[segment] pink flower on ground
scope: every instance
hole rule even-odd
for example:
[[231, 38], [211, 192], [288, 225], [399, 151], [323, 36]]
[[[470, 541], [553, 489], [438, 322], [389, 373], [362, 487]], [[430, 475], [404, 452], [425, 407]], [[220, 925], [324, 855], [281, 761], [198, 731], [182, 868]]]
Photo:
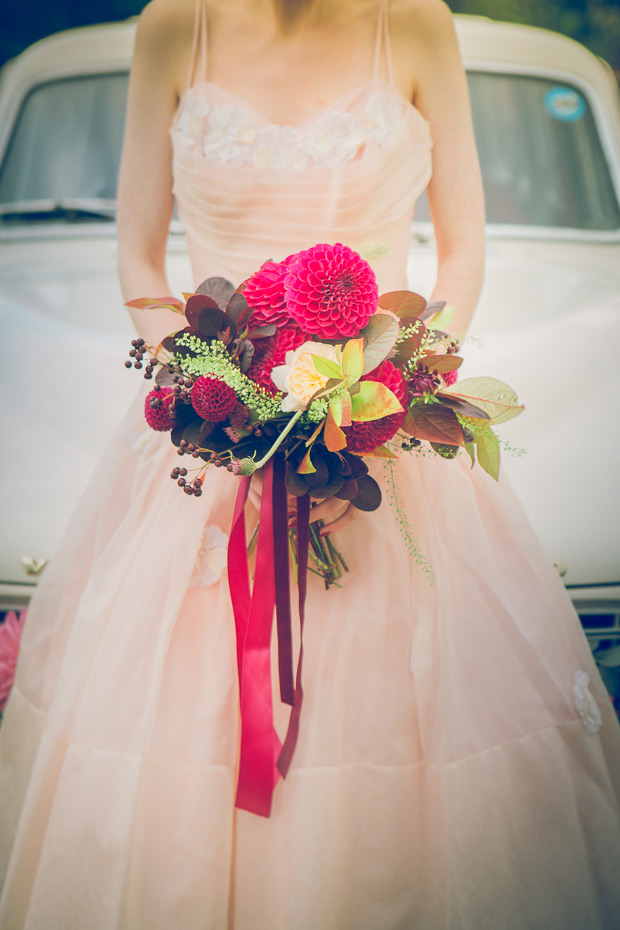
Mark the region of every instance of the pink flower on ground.
[[4, 710], [13, 685], [16, 665], [19, 651], [19, 647], [23, 626], [27, 611], [23, 610], [18, 615], [15, 611], [11, 611], [6, 614], [5, 619], [0, 625], [0, 713]]
[[389, 360], [385, 360], [370, 373], [362, 377], [361, 381], [373, 381], [382, 383], [390, 389], [404, 408], [402, 412], [392, 414], [373, 421], [355, 421], [348, 427], [343, 428], [347, 442], [346, 451], [359, 453], [370, 452], [382, 445], [394, 436], [403, 423], [409, 403], [409, 394], [407, 384], [401, 371]]
[[297, 256], [292, 255], [280, 262], [267, 261], [250, 277], [243, 290], [243, 294], [253, 311], [251, 319], [251, 328], [257, 328], [264, 325], [272, 324], [281, 327], [291, 320], [284, 296], [284, 282], [291, 260]]
[[332, 339], [357, 336], [378, 308], [378, 288], [373, 269], [358, 254], [346, 246], [338, 243], [334, 245], [321, 244], [297, 254], [291, 262], [285, 280], [284, 294], [289, 313], [306, 333], [321, 338]]

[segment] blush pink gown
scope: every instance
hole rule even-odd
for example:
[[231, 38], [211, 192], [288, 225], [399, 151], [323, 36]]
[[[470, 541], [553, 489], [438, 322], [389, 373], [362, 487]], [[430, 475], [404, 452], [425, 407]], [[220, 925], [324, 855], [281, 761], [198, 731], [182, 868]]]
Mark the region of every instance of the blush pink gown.
[[[237, 482], [223, 470], [209, 470], [202, 498], [188, 500], [167, 477], [178, 458], [166, 435], [149, 432], [142, 416], [145, 386], [117, 432], [34, 599], [25, 628], [15, 684], [0, 731], [2, 824], [0, 860], [6, 876], [0, 908], [2, 930], [445, 930], [612, 930], [620, 925], [620, 729], [570, 601], [505, 480], [496, 483], [462, 456], [452, 463], [433, 457], [403, 456], [397, 467], [403, 508], [436, 577], [432, 586], [409, 555], [389, 500], [387, 475], [381, 463], [371, 465], [384, 490], [384, 506], [341, 531], [337, 540], [352, 569], [340, 589], [325, 592], [317, 578], [310, 578], [305, 636], [304, 701], [298, 745], [288, 777], [277, 785], [270, 819], [234, 809], [239, 715], [234, 626], [223, 560]], [[404, 287], [413, 205], [432, 174], [430, 126], [391, 83], [387, 34], [379, 29], [373, 76], [298, 128], [275, 126], [244, 102], [195, 73], [172, 125], [175, 194], [187, 234], [196, 283], [217, 273], [239, 283], [262, 263], [322, 241], [346, 243], [371, 255], [381, 291]], [[206, 67], [206, 16], [199, 0], [196, 59]], [[276, 706], [276, 725], [282, 735], [289, 708]], [[386, 54], [387, 80], [378, 76]]]

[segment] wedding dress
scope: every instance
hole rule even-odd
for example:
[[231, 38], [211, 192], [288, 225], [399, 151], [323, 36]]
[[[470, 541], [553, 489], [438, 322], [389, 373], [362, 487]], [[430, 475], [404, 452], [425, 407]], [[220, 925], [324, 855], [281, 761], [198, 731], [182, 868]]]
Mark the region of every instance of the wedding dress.
[[[325, 591], [319, 578], [310, 575], [304, 638], [304, 699], [298, 743], [288, 776], [277, 784], [269, 819], [234, 808], [240, 718], [234, 628], [224, 558], [238, 481], [224, 470], [209, 469], [201, 499], [186, 497], [167, 476], [178, 460], [167, 435], [149, 431], [142, 416], [147, 383], [113, 439], [36, 594], [26, 622], [15, 683], [0, 730], [2, 831], [0, 850], [6, 877], [0, 908], [2, 930], [535, 930], [610, 930], [620, 924], [620, 730], [571, 602], [504, 478], [497, 483], [462, 455], [454, 461], [405, 453], [395, 467], [398, 505], [386, 465], [370, 464], [385, 496], [380, 510], [360, 517], [336, 536], [351, 569], [340, 587]], [[381, 293], [403, 287], [414, 203], [432, 174], [429, 123], [396, 89], [389, 70], [386, 0], [381, 0], [374, 71], [364, 83], [297, 127], [274, 125], [245, 102], [206, 79], [206, 10], [198, 0], [194, 75], [172, 123], [174, 188], [197, 283], [214, 274], [239, 283], [268, 258], [278, 259], [319, 242], [343, 242], [370, 255]], [[433, 570], [434, 584], [411, 557], [398, 507]], [[275, 726], [282, 736], [290, 709], [276, 701]]]

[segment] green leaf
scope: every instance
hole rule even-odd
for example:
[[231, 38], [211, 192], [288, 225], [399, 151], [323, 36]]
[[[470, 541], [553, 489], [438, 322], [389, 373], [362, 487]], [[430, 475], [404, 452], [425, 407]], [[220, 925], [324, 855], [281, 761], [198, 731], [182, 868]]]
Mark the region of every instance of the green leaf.
[[391, 390], [381, 383], [372, 381], [363, 381], [359, 383], [360, 390], [351, 398], [351, 416], [353, 421], [369, 421], [379, 419], [394, 413], [402, 413], [403, 407]]
[[473, 469], [476, 460], [475, 455], [475, 442], [466, 442], [464, 447], [471, 460]]
[[476, 437], [477, 456], [480, 466], [492, 477], [497, 480], [499, 476], [500, 462], [500, 449], [497, 437], [490, 428], [485, 428], [477, 432]]
[[318, 355], [312, 354], [312, 361], [317, 372], [325, 377], [342, 380], [344, 376], [341, 367], [336, 362]]
[[519, 404], [516, 392], [508, 385], [496, 379], [488, 377], [474, 377], [458, 382], [454, 385], [442, 390], [442, 394], [462, 398], [480, 408], [488, 414], [490, 420], [485, 422], [495, 425], [509, 420], [519, 415], [524, 408]]
[[364, 336], [364, 355], [363, 374], [367, 374], [376, 368], [388, 355], [394, 346], [399, 334], [399, 324], [393, 317], [387, 314], [378, 313], [371, 317], [367, 325], [360, 335]]
[[427, 322], [427, 328], [434, 330], [444, 330], [453, 322], [456, 312], [456, 306], [447, 306], [431, 317]]
[[360, 378], [364, 368], [363, 339], [359, 338], [349, 340], [345, 345], [342, 356], [342, 370], [350, 385], [356, 383]]

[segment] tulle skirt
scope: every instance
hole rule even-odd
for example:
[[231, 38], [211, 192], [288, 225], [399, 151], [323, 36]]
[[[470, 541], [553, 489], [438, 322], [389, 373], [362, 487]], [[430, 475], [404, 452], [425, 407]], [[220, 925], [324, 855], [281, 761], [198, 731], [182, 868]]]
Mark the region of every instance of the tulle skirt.
[[[319, 578], [310, 575], [304, 643], [304, 701], [298, 745], [288, 777], [277, 785], [269, 820], [234, 808], [240, 728], [235, 633], [225, 569], [225, 545], [238, 484], [225, 470], [209, 469], [202, 498], [188, 498], [167, 477], [179, 460], [168, 438], [144, 427], [142, 391], [108, 448], [28, 611], [14, 688], [0, 730], [1, 866], [6, 873], [0, 913], [2, 930], [404, 930], [610, 930], [620, 923], [620, 730], [572, 604], [505, 479], [495, 482], [462, 456], [451, 462], [432, 456], [404, 455], [396, 467], [396, 499], [390, 469], [378, 460], [371, 466], [385, 493], [380, 510], [360, 517], [334, 537], [351, 568], [340, 587], [325, 591]], [[434, 584], [416, 564], [404, 537], [407, 525], [434, 571]], [[283, 736], [290, 709], [276, 702], [276, 727]]]

